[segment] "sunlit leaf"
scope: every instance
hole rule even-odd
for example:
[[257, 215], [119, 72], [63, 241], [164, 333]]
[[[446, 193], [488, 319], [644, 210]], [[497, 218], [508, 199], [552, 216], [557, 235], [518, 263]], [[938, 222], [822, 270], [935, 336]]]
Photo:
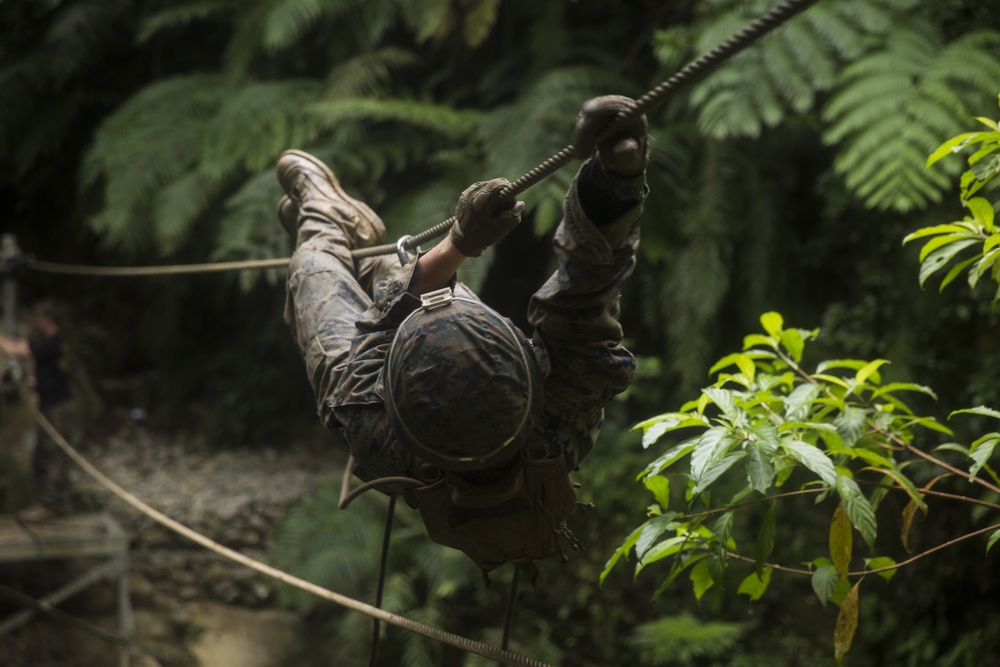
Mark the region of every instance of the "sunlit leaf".
[[894, 568], [880, 572], [875, 573], [889, 582], [897, 571], [894, 567], [896, 565], [896, 561], [889, 557], [882, 556], [869, 559], [866, 562], [867, 567], [872, 570], [878, 570], [884, 568]]
[[762, 570], [760, 577], [756, 572], [752, 573], [743, 579], [739, 586], [737, 593], [747, 595], [751, 601], [758, 601], [766, 591], [771, 577], [772, 568], [767, 567]]
[[811, 584], [814, 591], [823, 606], [831, 599], [837, 587], [840, 577], [833, 565], [827, 564], [819, 567], [814, 571], [811, 577]]

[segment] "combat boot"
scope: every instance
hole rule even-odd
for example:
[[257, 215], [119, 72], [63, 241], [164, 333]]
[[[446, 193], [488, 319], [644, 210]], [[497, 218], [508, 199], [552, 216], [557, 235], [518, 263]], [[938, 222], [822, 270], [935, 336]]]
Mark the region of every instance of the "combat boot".
[[322, 161], [307, 153], [295, 150], [287, 150], [278, 157], [276, 169], [279, 182], [287, 194], [279, 204], [278, 217], [283, 227], [294, 237], [301, 222], [307, 219], [316, 219], [331, 223], [341, 228], [352, 248], [370, 247], [384, 243], [387, 235], [384, 223], [372, 209], [362, 202], [348, 196], [333, 173]]

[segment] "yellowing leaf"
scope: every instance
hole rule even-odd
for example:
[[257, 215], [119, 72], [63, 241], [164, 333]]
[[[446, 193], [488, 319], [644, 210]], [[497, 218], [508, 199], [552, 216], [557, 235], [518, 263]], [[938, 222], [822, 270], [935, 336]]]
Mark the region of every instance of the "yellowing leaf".
[[851, 588], [841, 605], [836, 624], [834, 640], [836, 661], [840, 664], [844, 655], [849, 651], [858, 624], [859, 610], [858, 602], [860, 581]]

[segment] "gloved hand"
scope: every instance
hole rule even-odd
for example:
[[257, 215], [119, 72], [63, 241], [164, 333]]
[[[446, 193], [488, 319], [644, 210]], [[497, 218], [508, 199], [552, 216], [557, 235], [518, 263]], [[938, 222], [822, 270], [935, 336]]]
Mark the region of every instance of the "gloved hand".
[[637, 176], [644, 172], [649, 158], [648, 134], [648, 122], [644, 114], [627, 122], [597, 144], [598, 137], [619, 113], [634, 107], [634, 101], [627, 97], [611, 95], [594, 98], [584, 103], [578, 116], [571, 140], [574, 157], [581, 160], [591, 157], [596, 147], [598, 161], [610, 173], [625, 177]]
[[459, 252], [468, 257], [479, 257], [485, 249], [499, 241], [520, 222], [524, 204], [513, 197], [501, 197], [501, 190], [511, 184], [506, 179], [499, 178], [476, 183], [465, 190], [460, 197], [455, 212], [456, 222], [451, 228], [450, 237], [453, 244]]

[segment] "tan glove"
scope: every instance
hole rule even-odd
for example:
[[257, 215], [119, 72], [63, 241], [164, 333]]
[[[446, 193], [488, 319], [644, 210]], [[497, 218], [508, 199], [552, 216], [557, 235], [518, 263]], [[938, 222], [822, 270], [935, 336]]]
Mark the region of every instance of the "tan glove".
[[455, 212], [456, 222], [451, 228], [450, 237], [453, 244], [459, 252], [468, 257], [479, 257], [485, 249], [498, 242], [520, 222], [524, 204], [513, 197], [501, 197], [501, 191], [511, 184], [505, 179], [500, 178], [476, 183], [465, 190], [460, 197]]
[[571, 140], [574, 157], [581, 160], [591, 157], [596, 148], [598, 160], [608, 172], [625, 177], [639, 176], [645, 169], [649, 158], [648, 123], [645, 115], [640, 115], [619, 127], [610, 135], [597, 142], [603, 131], [612, 123], [618, 114], [635, 107], [634, 101], [627, 97], [610, 95], [594, 98], [584, 103], [578, 116]]

